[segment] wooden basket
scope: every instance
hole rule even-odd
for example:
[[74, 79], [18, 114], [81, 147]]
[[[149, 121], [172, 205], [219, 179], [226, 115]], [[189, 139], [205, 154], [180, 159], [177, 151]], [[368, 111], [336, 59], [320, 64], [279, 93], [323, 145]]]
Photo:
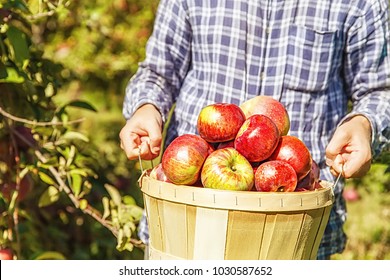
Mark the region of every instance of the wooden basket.
[[321, 182], [324, 188], [309, 192], [275, 193], [218, 190], [189, 186], [181, 186], [155, 180], [146, 175], [140, 178], [140, 184], [143, 194], [150, 235], [149, 246], [149, 259], [155, 260], [178, 259], [190, 260], [194, 259], [211, 260], [246, 259], [251, 260], [264, 259], [277, 260], [316, 259], [317, 251], [329, 217], [334, 197], [330, 182]]

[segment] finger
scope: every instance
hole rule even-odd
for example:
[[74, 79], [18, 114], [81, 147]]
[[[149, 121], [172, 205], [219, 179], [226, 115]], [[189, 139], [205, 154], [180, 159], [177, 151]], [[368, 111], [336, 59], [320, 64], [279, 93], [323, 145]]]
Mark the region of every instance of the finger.
[[141, 140], [140, 139], [137, 135], [133, 134], [128, 135], [130, 136], [121, 139], [121, 147], [124, 151], [128, 159], [131, 160], [137, 159], [139, 155], [139, 145], [141, 144]]
[[144, 137], [140, 139], [142, 141], [139, 147], [138, 153], [141, 158], [141, 159], [148, 160], [152, 160], [158, 156], [151, 151], [150, 140], [148, 137]]
[[345, 177], [347, 178], [360, 177], [364, 175], [369, 171], [371, 164], [371, 160], [369, 157], [365, 157], [362, 153], [352, 153], [347, 159], [344, 168]]
[[338, 174], [342, 173], [342, 177], [343, 176], [344, 170], [345, 161], [342, 155], [340, 154], [338, 154], [335, 158], [332, 165], [332, 169]]
[[162, 136], [161, 127], [158, 123], [159, 122], [156, 122], [151, 125], [147, 132], [149, 149], [153, 154], [158, 155], [160, 152], [162, 140]]

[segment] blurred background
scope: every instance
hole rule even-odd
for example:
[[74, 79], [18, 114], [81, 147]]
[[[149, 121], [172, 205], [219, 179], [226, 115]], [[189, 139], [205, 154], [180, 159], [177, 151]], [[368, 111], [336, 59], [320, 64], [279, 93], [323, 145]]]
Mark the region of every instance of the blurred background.
[[[143, 209], [143, 201], [137, 182], [141, 172], [140, 162], [128, 160], [119, 146], [118, 134], [125, 122], [121, 112], [125, 86], [136, 70], [145, 53], [145, 44], [152, 30], [155, 12], [158, 4], [158, 0], [97, 0], [93, 1], [71, 0], [46, 1], [42, 0], [22, 1], [0, 0], [0, 175], [0, 255], [8, 250], [18, 259], [143, 259], [143, 247], [136, 235], [137, 226]], [[333, 259], [390, 259], [390, 153], [387, 149], [374, 163], [368, 175], [358, 180], [348, 180], [344, 195], [347, 201], [348, 215], [346, 231], [349, 238], [345, 252]], [[144, 162], [144, 169], [153, 164]]]

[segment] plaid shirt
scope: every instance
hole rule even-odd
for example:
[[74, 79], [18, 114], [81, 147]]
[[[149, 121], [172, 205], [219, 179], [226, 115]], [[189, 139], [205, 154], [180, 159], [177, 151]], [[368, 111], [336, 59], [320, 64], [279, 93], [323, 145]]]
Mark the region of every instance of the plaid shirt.
[[[167, 143], [177, 136], [186, 133], [195, 133], [198, 114], [203, 107], [211, 103], [224, 102], [239, 104], [257, 95], [269, 95], [282, 102], [288, 111], [291, 122], [289, 134], [297, 136], [306, 143], [321, 169], [321, 178], [330, 181], [334, 179], [325, 164], [325, 148], [335, 129], [346, 117], [358, 114], [364, 114], [371, 123], [373, 131], [372, 147], [375, 156], [390, 142], [390, 62], [387, 51], [389, 37], [387, 0], [304, 0], [300, 1], [278, 0], [247, 1], [241, 0], [161, 0], [156, 19], [154, 31], [147, 45], [145, 62], [140, 63], [138, 72], [133, 76], [127, 87], [123, 111], [125, 118], [129, 118], [138, 107], [146, 103], [151, 103], [158, 107], [165, 121], [172, 104], [176, 105], [169, 129]], [[342, 229], [346, 216], [345, 206], [342, 196], [342, 181], [335, 190], [336, 200], [318, 255], [319, 259], [344, 250], [346, 237]], [[146, 244], [148, 239], [146, 223], [141, 222], [140, 237]]]

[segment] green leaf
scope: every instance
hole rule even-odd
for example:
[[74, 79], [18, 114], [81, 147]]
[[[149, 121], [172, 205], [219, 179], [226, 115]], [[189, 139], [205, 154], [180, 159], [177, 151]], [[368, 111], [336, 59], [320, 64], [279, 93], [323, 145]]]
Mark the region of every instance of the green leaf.
[[26, 79], [22, 76], [20, 76], [16, 69], [8, 67], [6, 68], [7, 74], [5, 78], [0, 78], [0, 82], [12, 83], [16, 83], [19, 84], [24, 82], [25, 80]]
[[68, 131], [61, 137], [67, 140], [80, 140], [85, 142], [89, 142], [89, 141], [88, 137], [81, 133], [73, 131]]
[[14, 54], [14, 58], [16, 62], [22, 65], [24, 61], [29, 59], [30, 57], [29, 47], [27, 41], [27, 35], [17, 28], [13, 26], [10, 26], [7, 31], [6, 34], [11, 44]]
[[69, 151], [67, 158], [66, 166], [68, 167], [73, 163], [76, 153], [76, 149], [74, 145], [71, 145]]
[[73, 174], [71, 175], [72, 181], [71, 187], [73, 191], [77, 198], [81, 191], [82, 181], [82, 177], [80, 175], [76, 174]]
[[108, 184], [106, 184], [104, 185], [110, 196], [115, 205], [119, 206], [120, 204], [121, 206], [121, 200], [122, 202], [121, 196], [118, 190], [114, 187]]
[[57, 201], [59, 198], [60, 193], [59, 193], [58, 189], [53, 186], [49, 186], [46, 190], [41, 196], [39, 200], [38, 206], [41, 207], [49, 206], [50, 205]]
[[107, 219], [105, 218], [109, 217], [110, 213], [109, 200], [107, 197], [103, 197], [102, 200], [103, 207], [104, 211], [102, 217], [103, 219]]
[[77, 100], [70, 102], [64, 106], [69, 106], [74, 107], [86, 109], [92, 111], [97, 112], [96, 108], [94, 107], [89, 103], [84, 101]]
[[81, 176], [83, 177], [87, 177], [88, 175], [87, 171], [83, 169], [73, 169], [68, 172], [72, 175], [76, 174]]
[[40, 179], [44, 182], [49, 185], [55, 185], [55, 182], [50, 176], [43, 172], [39, 172], [38, 174]]
[[62, 254], [58, 252], [52, 251], [47, 251], [40, 254], [36, 257], [33, 259], [38, 260], [66, 260], [66, 257]]
[[123, 200], [124, 204], [129, 205], [136, 205], [136, 201], [135, 198], [129, 195], [125, 195], [123, 198]]

